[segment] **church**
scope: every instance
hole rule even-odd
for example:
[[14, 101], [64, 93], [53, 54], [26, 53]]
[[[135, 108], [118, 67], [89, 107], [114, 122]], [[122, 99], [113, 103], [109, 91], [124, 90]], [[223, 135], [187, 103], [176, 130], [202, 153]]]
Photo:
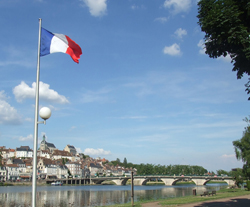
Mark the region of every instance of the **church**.
[[45, 141], [45, 135], [43, 135], [43, 140], [41, 142], [39, 150], [49, 150], [51, 154], [52, 153], [53, 153], [54, 150], [56, 150], [56, 148], [54, 144], [53, 143], [49, 143]]

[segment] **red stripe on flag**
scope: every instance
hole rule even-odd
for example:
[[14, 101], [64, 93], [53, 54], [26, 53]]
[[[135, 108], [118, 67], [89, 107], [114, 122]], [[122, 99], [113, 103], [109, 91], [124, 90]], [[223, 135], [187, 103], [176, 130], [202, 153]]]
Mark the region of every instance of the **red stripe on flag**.
[[79, 45], [77, 44], [71, 39], [67, 36], [65, 34], [67, 41], [68, 39], [68, 46], [69, 46], [66, 52], [66, 53], [70, 55], [73, 60], [77, 63], [79, 63], [80, 56], [82, 53], [82, 51]]

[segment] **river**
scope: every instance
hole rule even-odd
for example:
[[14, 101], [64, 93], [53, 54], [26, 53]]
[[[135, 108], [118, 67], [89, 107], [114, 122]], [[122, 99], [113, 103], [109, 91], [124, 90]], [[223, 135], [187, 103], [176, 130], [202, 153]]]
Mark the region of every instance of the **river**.
[[[110, 185], [92, 185], [72, 186], [67, 185], [63, 186], [37, 186], [37, 207], [65, 207], [72, 206], [76, 207], [85, 206], [103, 206], [107, 205], [127, 203], [131, 202], [131, 186], [129, 185], [122, 186]], [[226, 184], [208, 184], [204, 186], [188, 185], [164, 186], [166, 185], [144, 186], [134, 186], [134, 201], [164, 198], [185, 196], [193, 194], [193, 189], [196, 189], [197, 195], [198, 195], [206, 191], [218, 190], [228, 185]], [[26, 207], [31, 206], [32, 192], [32, 186], [4, 186], [0, 188], [0, 206], [3, 207]]]

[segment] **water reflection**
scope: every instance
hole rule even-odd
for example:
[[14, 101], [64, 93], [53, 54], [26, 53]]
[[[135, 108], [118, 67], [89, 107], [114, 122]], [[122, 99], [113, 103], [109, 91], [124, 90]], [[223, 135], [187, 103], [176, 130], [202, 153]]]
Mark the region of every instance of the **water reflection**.
[[[52, 207], [56, 206], [61, 207], [72, 206], [76, 207], [81, 206], [102, 206], [122, 203], [126, 203], [131, 202], [131, 186], [48, 186], [40, 187], [40, 185], [37, 189], [37, 207]], [[226, 185], [222, 184], [212, 184], [214, 185], [200, 186], [191, 185], [185, 186], [135, 186], [134, 191], [134, 201], [163, 198], [184, 196], [188, 195], [192, 195], [194, 189], [196, 189], [198, 195], [207, 190], [217, 190]], [[8, 187], [0, 187], [0, 206], [6, 207], [13, 206], [31, 206], [31, 202], [32, 196], [31, 191], [31, 187], [23, 186], [25, 187], [18, 187], [10, 186]]]

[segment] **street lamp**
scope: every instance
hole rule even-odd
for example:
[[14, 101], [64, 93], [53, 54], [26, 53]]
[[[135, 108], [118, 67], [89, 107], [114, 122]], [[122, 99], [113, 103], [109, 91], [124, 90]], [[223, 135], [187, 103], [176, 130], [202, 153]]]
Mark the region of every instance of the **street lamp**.
[[41, 33], [41, 19], [39, 19], [39, 29], [38, 46], [37, 65], [37, 70], [36, 85], [35, 96], [36, 94], [35, 101], [35, 112], [34, 131], [34, 140], [33, 163], [32, 182], [32, 207], [36, 207], [36, 201], [37, 181], [37, 151], [38, 131], [38, 124], [41, 123], [46, 124], [46, 120], [51, 116], [51, 110], [47, 107], [45, 107], [41, 108], [39, 114], [42, 119], [44, 119], [44, 121], [40, 122], [38, 120], [39, 99], [39, 89], [40, 69], [40, 53]]
[[[51, 110], [47, 107], [42, 107], [39, 112], [40, 117], [45, 121], [38, 121], [38, 120], [36, 117], [35, 124], [35, 131], [34, 144], [33, 161], [33, 168], [32, 185], [32, 207], [35, 207], [36, 205], [36, 197], [37, 179], [37, 140], [38, 140], [37, 136], [38, 128], [38, 124], [46, 124], [46, 120], [50, 118], [51, 114]], [[37, 118], [37, 114], [36, 112], [36, 116]]]
[[51, 111], [48, 107], [44, 107], [40, 109], [39, 114], [42, 119], [44, 119], [43, 123], [46, 124], [46, 120], [50, 118], [51, 114]]

